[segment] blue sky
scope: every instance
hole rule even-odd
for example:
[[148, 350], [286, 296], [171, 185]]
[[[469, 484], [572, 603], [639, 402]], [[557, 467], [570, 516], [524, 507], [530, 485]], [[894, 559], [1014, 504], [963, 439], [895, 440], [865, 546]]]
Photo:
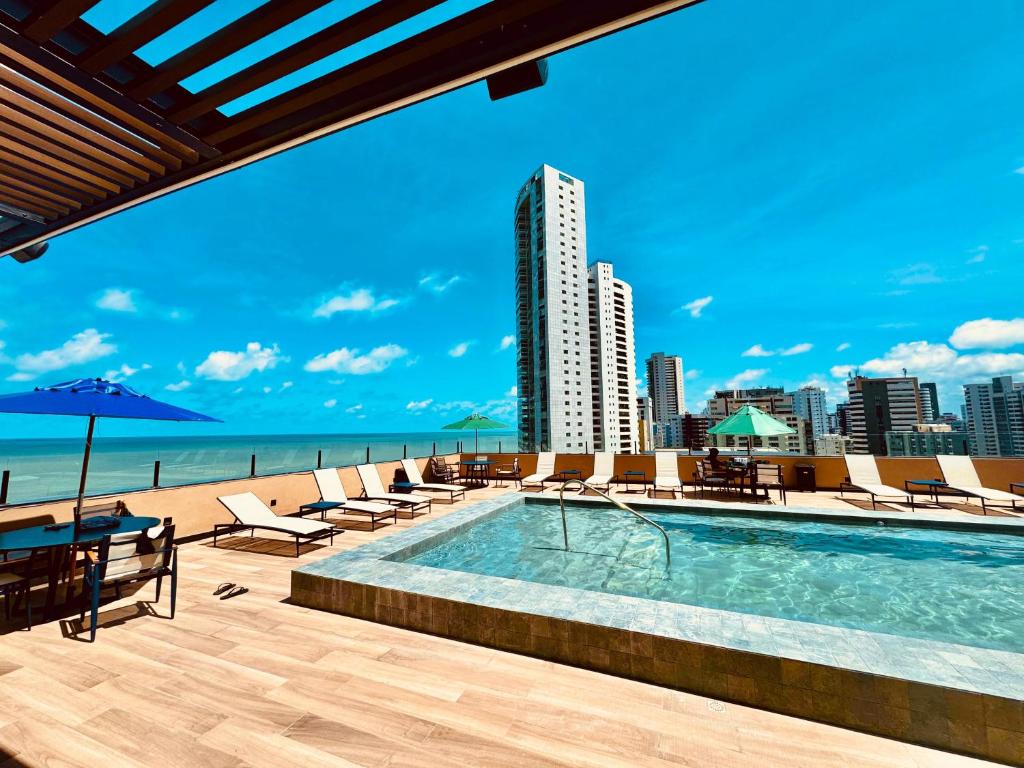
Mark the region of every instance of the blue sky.
[[[938, 381], [944, 409], [959, 407], [958, 384], [1005, 372], [1024, 376], [1024, 137], [1024, 54], [1018, 40], [1024, 12], [1013, 0], [995, 0], [970, 9], [949, 0], [867, 6], [836, 2], [755, 3], [711, 1], [553, 58], [546, 87], [493, 104], [480, 83], [139, 207], [54, 240], [46, 257], [28, 265], [0, 259], [0, 374], [6, 391], [110, 372], [145, 393], [224, 418], [224, 427], [109, 425], [103, 434], [334, 432], [432, 430], [476, 406], [513, 424], [515, 369], [512, 287], [512, 208], [518, 187], [544, 161], [587, 182], [589, 256], [615, 263], [616, 274], [634, 285], [638, 362], [653, 350], [682, 354], [688, 372], [687, 405], [698, 410], [714, 386], [821, 383], [836, 399], [846, 372], [911, 374]], [[80, 434], [73, 420], [4, 416], [0, 432], [15, 437]]]

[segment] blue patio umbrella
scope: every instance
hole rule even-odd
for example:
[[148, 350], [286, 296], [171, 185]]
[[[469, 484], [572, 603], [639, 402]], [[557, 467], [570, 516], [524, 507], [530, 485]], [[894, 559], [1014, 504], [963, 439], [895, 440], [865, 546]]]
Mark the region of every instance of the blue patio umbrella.
[[218, 419], [152, 399], [124, 385], [98, 379], [78, 379], [46, 387], [38, 387], [28, 392], [0, 395], [0, 413], [85, 416], [89, 418], [76, 511], [80, 511], [83, 503], [96, 417], [130, 419], [203, 422], [221, 422]]

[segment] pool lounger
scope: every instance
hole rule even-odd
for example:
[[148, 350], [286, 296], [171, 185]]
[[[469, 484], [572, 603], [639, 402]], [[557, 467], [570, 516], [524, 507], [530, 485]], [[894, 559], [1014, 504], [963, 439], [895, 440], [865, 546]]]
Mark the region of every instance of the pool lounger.
[[408, 508], [411, 513], [424, 507], [430, 512], [432, 501], [430, 497], [416, 494], [396, 493], [385, 492], [383, 483], [375, 465], [371, 464], [363, 464], [356, 467], [363, 489], [363, 498], [370, 500], [381, 500], [398, 506], [402, 508]]
[[678, 456], [676, 450], [660, 450], [655, 453], [656, 472], [653, 487], [655, 494], [661, 488], [670, 490], [674, 499], [677, 489], [681, 496], [684, 492], [682, 481], [678, 473]]
[[1024, 497], [1004, 491], [983, 487], [972, 460], [969, 456], [951, 455], [937, 455], [936, 457], [948, 488], [969, 497], [974, 497], [980, 500], [984, 515], [987, 514], [986, 502], [1005, 502], [1009, 502], [1011, 509], [1015, 511], [1018, 503], [1024, 504]]
[[522, 488], [529, 486], [540, 486], [541, 490], [544, 491], [544, 483], [554, 475], [555, 452], [541, 452], [538, 455], [536, 472], [521, 479], [520, 486]]
[[408, 481], [414, 485], [416, 491], [432, 491], [444, 493], [449, 493], [451, 502], [454, 503], [457, 497], [464, 499], [466, 490], [463, 486], [454, 484], [434, 483], [425, 483], [418, 467], [414, 459], [402, 459], [401, 463], [407, 477]]
[[[593, 474], [583, 482], [598, 489], [603, 487], [605, 492], [609, 492], [614, 473], [614, 460], [615, 456], [614, 452], [602, 451], [595, 453]], [[580, 487], [581, 494], [586, 488]]]
[[321, 500], [336, 505], [336, 509], [349, 513], [369, 516], [371, 523], [371, 532], [375, 530], [376, 523], [380, 520], [392, 519], [397, 526], [397, 508], [389, 504], [367, 501], [349, 500], [336, 469], [319, 469], [312, 471], [321, 495]]
[[332, 524], [297, 518], [278, 516], [257, 497], [251, 492], [218, 497], [218, 499], [234, 516], [236, 524], [214, 524], [214, 546], [216, 546], [218, 533], [223, 529], [233, 529], [237, 528], [254, 530], [270, 530], [295, 536], [296, 558], [300, 553], [300, 544], [303, 539], [310, 542], [329, 537], [332, 545], [334, 535], [344, 532]]
[[881, 482], [874, 456], [866, 455], [846, 454], [845, 459], [849, 476], [847, 480], [839, 483], [841, 497], [845, 490], [861, 491], [871, 496], [872, 509], [876, 509], [876, 497], [895, 499], [901, 499], [914, 510], [914, 498], [908, 491], [899, 489], [886, 485]]

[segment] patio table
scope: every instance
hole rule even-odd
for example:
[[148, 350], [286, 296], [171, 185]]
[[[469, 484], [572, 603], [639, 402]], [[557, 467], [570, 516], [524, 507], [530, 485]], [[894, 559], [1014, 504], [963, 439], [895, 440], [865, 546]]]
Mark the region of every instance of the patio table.
[[927, 479], [913, 479], [904, 481], [905, 488], [908, 494], [915, 493], [911, 486], [919, 486], [925, 488], [925, 493], [933, 498], [936, 505], [939, 505], [939, 490], [945, 488], [949, 487], [947, 483], [941, 480]]
[[160, 519], [155, 517], [119, 517], [117, 526], [81, 531], [76, 538], [74, 522], [33, 526], [0, 533], [0, 553], [31, 551], [46, 551], [48, 558], [48, 588], [44, 613], [47, 618], [52, 618], [55, 603], [63, 552], [72, 546], [90, 545], [100, 542], [106, 535], [139, 532], [160, 524]]
[[494, 460], [461, 460], [460, 465], [468, 467], [467, 477], [471, 482], [476, 477], [476, 484], [484, 486], [489, 485], [487, 476], [488, 468], [498, 462]]

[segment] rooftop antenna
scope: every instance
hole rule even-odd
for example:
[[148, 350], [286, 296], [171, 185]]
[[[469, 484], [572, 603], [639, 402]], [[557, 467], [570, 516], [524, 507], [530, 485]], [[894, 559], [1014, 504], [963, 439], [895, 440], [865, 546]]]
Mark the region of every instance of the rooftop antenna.
[[907, 376], [907, 370], [905, 367], [902, 369], [903, 373], [903, 377], [906, 378]]

